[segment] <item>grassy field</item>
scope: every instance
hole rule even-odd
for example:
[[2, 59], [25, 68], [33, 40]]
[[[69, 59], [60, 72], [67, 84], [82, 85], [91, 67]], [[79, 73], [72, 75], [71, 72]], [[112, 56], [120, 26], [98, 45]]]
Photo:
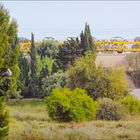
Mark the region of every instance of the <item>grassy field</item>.
[[14, 104], [10, 105], [7, 107], [10, 113], [10, 129], [9, 134], [6, 140], [84, 140], [105, 139], [112, 139], [110, 140], [119, 139], [136, 139], [136, 140], [140, 139], [140, 118], [135, 116], [136, 117], [127, 117], [127, 120], [115, 121], [104, 121], [96, 120], [87, 122], [77, 123], [72, 122], [70, 123], [60, 123], [53, 121], [50, 120], [47, 114], [45, 104], [43, 100], [33, 99], [29, 99], [27, 100], [23, 100]]

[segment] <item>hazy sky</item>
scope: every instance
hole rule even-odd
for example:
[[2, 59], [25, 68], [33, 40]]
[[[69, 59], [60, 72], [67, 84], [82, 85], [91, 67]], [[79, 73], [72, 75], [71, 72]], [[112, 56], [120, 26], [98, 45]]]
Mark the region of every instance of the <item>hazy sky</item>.
[[44, 37], [49, 36], [53, 37], [57, 39], [64, 39], [68, 37], [73, 37], [78, 36], [81, 31], [84, 27], [85, 21], [90, 25], [93, 36], [98, 39], [103, 38], [110, 38], [116, 36], [120, 36], [126, 38], [133, 38], [140, 35], [140, 1], [98, 1], [100, 2], [94, 1], [38, 1], [2, 1], [6, 8], [8, 8], [11, 16], [17, 19], [18, 24], [19, 36], [30, 37], [30, 33], [34, 31], [36, 39]]

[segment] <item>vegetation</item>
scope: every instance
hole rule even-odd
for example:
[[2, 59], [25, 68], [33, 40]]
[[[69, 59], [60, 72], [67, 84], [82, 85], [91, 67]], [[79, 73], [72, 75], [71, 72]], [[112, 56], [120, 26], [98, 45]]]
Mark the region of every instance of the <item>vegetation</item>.
[[84, 32], [82, 31], [80, 35], [80, 41], [77, 36], [77, 38], [71, 38], [65, 41], [64, 42], [59, 48], [59, 49], [56, 59], [58, 64], [61, 69], [65, 71], [71, 63], [72, 65], [74, 61], [77, 57], [85, 55], [85, 54], [87, 51], [91, 51], [96, 52], [96, 49], [94, 43], [93, 38], [91, 34], [89, 25], [86, 22]]
[[57, 88], [53, 90], [51, 95], [50, 96], [46, 98], [47, 107], [49, 116], [53, 119], [55, 120], [62, 121], [76, 121], [91, 120], [95, 118], [97, 105], [89, 96], [87, 96], [85, 91], [81, 89], [78, 89], [78, 88], [72, 91], [66, 88], [66, 89]]
[[114, 101], [108, 98], [102, 98], [104, 99], [100, 99], [98, 102], [99, 104], [99, 108], [97, 110], [97, 119], [108, 120], [119, 120], [123, 118], [125, 113], [124, 114], [124, 110], [122, 106], [117, 102], [112, 102]]
[[50, 95], [50, 94], [54, 88], [64, 88], [64, 87], [66, 84], [66, 76], [63, 72], [59, 72], [57, 73], [52, 74], [54, 75], [47, 76], [47, 77], [42, 79], [42, 86], [43, 96], [47, 96]]
[[48, 117], [46, 110], [46, 105], [44, 101], [39, 99], [24, 99], [10, 105], [8, 105], [8, 107], [10, 114], [9, 135], [5, 138], [8, 140], [19, 140], [50, 140], [54, 139], [63, 140], [86, 140], [93, 139], [91, 140], [104, 139], [116, 139], [120, 140], [125, 139], [139, 139], [140, 135], [139, 131], [140, 129], [140, 118], [136, 116], [131, 117], [129, 116], [126, 117], [125, 120], [113, 121], [105, 121], [98, 120], [76, 123], [73, 122], [69, 123], [60, 123], [53, 121], [51, 121]]
[[85, 26], [84, 32], [82, 31], [80, 35], [81, 42], [80, 43], [80, 47], [82, 51], [81, 52], [82, 54], [86, 54], [84, 53], [90, 50], [94, 50], [92, 51], [96, 52], [96, 48], [94, 44], [93, 37], [92, 37], [89, 25], [86, 23]]
[[74, 60], [79, 56], [81, 56], [81, 49], [79, 45], [80, 45], [80, 42], [78, 38], [75, 39], [73, 38], [69, 39], [68, 39], [65, 41], [64, 42], [60, 47], [59, 45], [59, 50], [57, 54], [56, 60], [60, 68], [60, 69], [65, 70], [66, 70], [67, 66], [73, 63]]
[[57, 47], [63, 43], [58, 42], [60, 41], [54, 40], [43, 40], [39, 42], [36, 42], [36, 46], [38, 55], [42, 58], [41, 59], [44, 57], [46, 57], [46, 56], [51, 58], [54, 59], [56, 58], [58, 51], [59, 48]]
[[140, 114], [140, 102], [137, 98], [131, 97], [126, 97], [128, 98], [124, 98], [120, 101], [122, 105], [126, 108], [127, 112], [131, 114], [132, 115], [136, 114]]
[[7, 110], [6, 111], [5, 106], [1, 97], [0, 102], [0, 138], [1, 140], [4, 136], [8, 135], [9, 125], [9, 118]]
[[17, 34], [17, 24], [15, 20], [13, 19], [10, 23], [10, 16], [7, 9], [5, 9], [3, 5], [0, 4], [0, 68], [8, 69], [9, 68], [12, 72], [12, 76], [10, 77], [1, 77], [1, 76], [3, 73], [0, 69], [0, 139], [6, 135], [8, 134], [8, 115], [6, 110], [5, 109], [4, 105], [5, 99], [8, 97], [10, 97], [14, 94], [12, 93], [16, 93], [17, 89], [17, 78], [19, 74], [18, 59], [19, 53], [19, 49], [18, 49], [16, 40]]
[[[59, 42], [56, 40], [44, 40], [40, 42], [35, 42], [34, 35], [32, 32], [31, 37], [31, 49], [29, 53], [23, 53], [19, 51], [17, 31], [17, 24], [15, 20], [10, 18], [9, 12], [0, 4], [0, 139], [4, 139], [4, 137], [8, 140], [38, 140], [53, 139], [57, 137], [57, 139], [65, 140], [108, 139], [119, 139], [126, 138], [130, 139], [134, 138], [138, 139], [140, 136], [139, 132], [140, 130], [140, 122], [139, 118], [136, 122], [128, 121], [128, 125], [123, 122], [123, 119], [128, 119], [124, 116], [126, 115], [132, 119], [132, 117], [136, 118], [136, 115], [140, 116], [140, 101], [127, 95], [129, 95], [127, 84], [124, 78], [124, 70], [121, 68], [105, 68], [101, 65], [97, 66], [95, 62], [97, 54], [96, 49], [89, 25], [86, 23], [83, 31], [81, 32], [80, 37], [67, 39], [63, 42]], [[129, 66], [127, 71], [130, 76], [137, 81], [139, 80], [140, 69], [139, 64], [139, 54], [134, 55], [127, 57]], [[5, 76], [4, 78], [2, 69], [9, 69], [12, 71], [12, 75]], [[45, 102], [41, 99], [28, 99], [20, 100], [21, 95], [27, 98], [45, 98]], [[9, 104], [8, 107], [10, 111], [10, 118], [8, 112], [5, 107], [6, 100]], [[95, 118], [103, 120], [110, 120], [110, 122], [97, 120], [93, 121]], [[112, 120], [117, 120], [119, 121], [114, 123]], [[83, 121], [90, 121], [90, 123]]]
[[114, 69], [110, 69], [106, 70], [101, 66], [97, 67], [95, 63], [96, 55], [95, 53], [89, 52], [86, 55], [77, 59], [76, 60], [74, 64], [68, 69], [67, 74], [68, 79], [67, 86], [68, 87], [71, 89], [73, 89], [77, 87], [80, 88], [85, 89], [90, 96], [95, 100], [99, 98], [104, 97], [110, 98], [114, 100], [117, 100], [127, 95], [128, 92], [126, 80], [125, 82], [124, 77], [124, 73], [122, 69], [118, 68]]

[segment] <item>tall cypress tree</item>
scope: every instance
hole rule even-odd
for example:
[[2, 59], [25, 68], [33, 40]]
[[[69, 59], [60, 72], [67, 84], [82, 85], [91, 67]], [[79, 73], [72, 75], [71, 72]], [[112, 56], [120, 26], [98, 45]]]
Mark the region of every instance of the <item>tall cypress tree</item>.
[[[17, 25], [15, 20], [12, 20], [10, 23], [10, 18], [9, 13], [7, 9], [5, 9], [3, 5], [0, 5], [0, 69], [3, 68], [9, 68], [12, 72], [12, 76], [10, 77], [0, 77], [0, 139], [2, 139], [2, 137], [8, 134], [8, 114], [4, 107], [4, 103], [7, 96], [9, 96], [10, 93], [15, 93], [17, 89], [17, 79], [19, 72], [18, 63], [19, 49], [16, 43], [14, 43], [17, 35]], [[2, 73], [2, 71], [0, 71], [0, 76]]]
[[37, 60], [36, 55], [37, 55], [35, 47], [34, 36], [33, 32], [32, 34], [31, 32], [31, 54], [30, 52], [31, 60], [31, 69], [30, 67], [31, 71], [31, 78], [34, 79], [35, 79], [37, 74], [36, 75], [37, 69]]
[[35, 34], [31, 33], [31, 49], [30, 56], [31, 58], [30, 71], [31, 72], [30, 77], [29, 92], [30, 95], [28, 96], [33, 97], [37, 97], [39, 93], [38, 89], [38, 85], [37, 72], [37, 55], [35, 46], [34, 35]]
[[93, 41], [93, 37], [92, 37], [89, 25], [88, 25], [86, 22], [84, 31], [81, 32], [80, 37], [81, 42], [80, 47], [82, 50], [82, 54], [86, 54], [84, 53], [89, 50], [96, 51], [96, 48]]

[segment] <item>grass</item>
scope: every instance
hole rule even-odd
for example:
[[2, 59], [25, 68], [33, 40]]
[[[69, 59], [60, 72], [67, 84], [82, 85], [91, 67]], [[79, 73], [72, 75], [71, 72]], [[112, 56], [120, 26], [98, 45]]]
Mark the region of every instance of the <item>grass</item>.
[[34, 99], [23, 100], [21, 101], [8, 106], [8, 108], [10, 112], [10, 127], [9, 134], [6, 139], [7, 140], [60, 140], [85, 140], [104, 139], [108, 139], [112, 140], [119, 139], [136, 139], [136, 140], [140, 139], [140, 118], [138, 117], [128, 117], [127, 120], [113, 121], [104, 121], [96, 120], [87, 122], [77, 123], [72, 122], [70, 123], [61, 123], [55, 122], [50, 120], [47, 114], [45, 104], [42, 100]]

